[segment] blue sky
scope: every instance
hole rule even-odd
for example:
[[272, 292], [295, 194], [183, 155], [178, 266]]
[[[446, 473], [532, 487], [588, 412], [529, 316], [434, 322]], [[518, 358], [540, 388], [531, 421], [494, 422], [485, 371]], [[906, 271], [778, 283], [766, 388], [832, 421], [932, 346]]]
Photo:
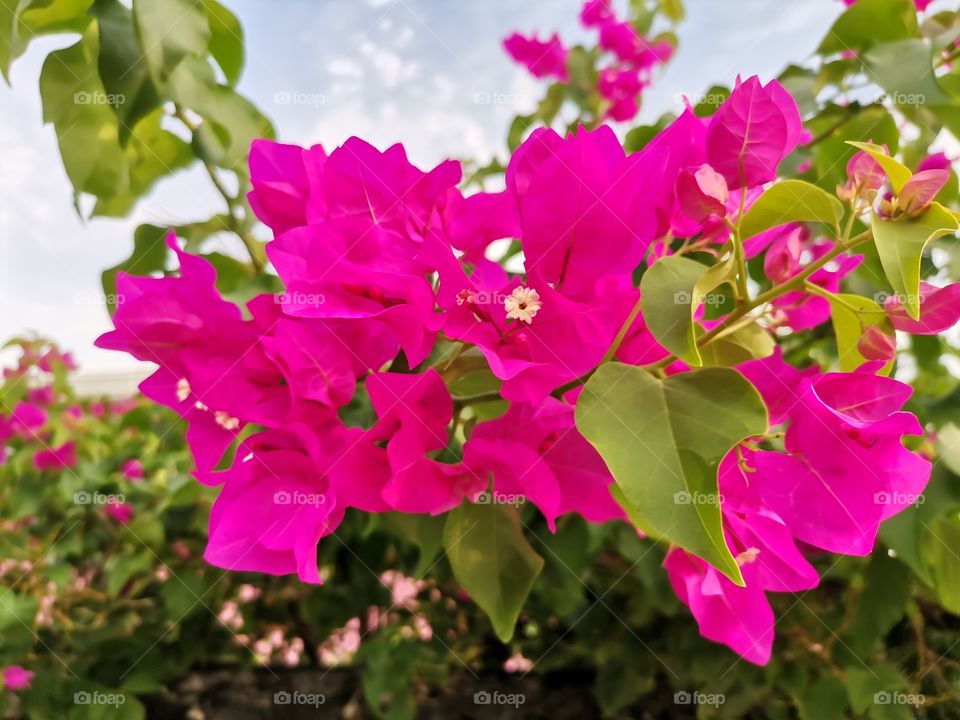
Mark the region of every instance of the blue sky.
[[[413, 162], [428, 166], [448, 157], [487, 158], [503, 151], [507, 125], [514, 114], [531, 110], [543, 90], [500, 51], [499, 41], [513, 30], [551, 32], [557, 29], [571, 44], [584, 37], [576, 22], [580, 0], [223, 0], [239, 16], [247, 35], [247, 66], [239, 88], [272, 118], [282, 141], [333, 146], [355, 134], [381, 147], [403, 141]], [[0, 338], [32, 330], [54, 338], [77, 355], [85, 371], [96, 372], [134, 367], [130, 358], [92, 348], [94, 338], [109, 327], [100, 295], [99, 272], [128, 256], [133, 229], [140, 223], [173, 224], [207, 217], [221, 209], [220, 201], [199, 169], [182, 172], [159, 185], [129, 219], [82, 222], [73, 211], [70, 186], [62, 169], [52, 128], [42, 126], [37, 81], [43, 57], [51, 49], [71, 44], [71, 37], [46, 38], [13, 66], [12, 89], [0, 84]], [[650, 120], [681, 106], [683, 96], [697, 97], [714, 83], [731, 84], [736, 75], [759, 74], [765, 82], [790, 62], [805, 60], [843, 7], [837, 0], [687, 0], [688, 17], [680, 29], [680, 52], [645, 96], [641, 119]], [[497, 94], [499, 103], [477, 103], [485, 95]]]

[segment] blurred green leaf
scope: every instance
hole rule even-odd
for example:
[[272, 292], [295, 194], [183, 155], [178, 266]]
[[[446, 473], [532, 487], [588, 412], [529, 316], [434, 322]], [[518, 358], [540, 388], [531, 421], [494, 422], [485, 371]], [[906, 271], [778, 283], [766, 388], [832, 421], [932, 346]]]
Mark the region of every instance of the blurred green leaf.
[[200, 57], [206, 54], [210, 37], [210, 27], [202, 3], [194, 0], [133, 0], [133, 14], [147, 66], [156, 84], [162, 87], [183, 59], [189, 56]]
[[217, 0], [203, 0], [203, 4], [210, 30], [209, 50], [223, 72], [228, 86], [233, 87], [238, 81], [244, 65], [245, 57], [243, 28], [236, 16]]
[[457, 581], [488, 616], [498, 637], [506, 644], [513, 637], [516, 621], [533, 584], [543, 567], [544, 561], [528, 543], [522, 532], [516, 510], [512, 506], [499, 504], [477, 504], [466, 502], [449, 512], [444, 530], [443, 545]]
[[127, 160], [119, 141], [119, 123], [116, 115], [108, 103], [111, 97], [107, 94], [98, 74], [99, 41], [96, 27], [91, 27], [75, 45], [50, 53], [44, 62], [40, 77], [40, 90], [43, 101], [43, 120], [54, 125], [64, 166], [76, 194], [89, 193], [98, 197], [110, 197], [125, 189], [127, 182]]
[[915, 5], [909, 0], [859, 0], [843, 13], [833, 25], [817, 50], [822, 56], [849, 51], [861, 51], [873, 45], [915, 37], [917, 33], [917, 13]]
[[117, 115], [119, 123], [119, 137], [121, 144], [126, 144], [137, 121], [149, 113], [160, 104], [160, 98], [150, 76], [138, 38], [131, 11], [117, 0], [96, 0], [91, 12], [98, 18], [99, 46], [98, 67], [101, 80], [108, 97], [114, 98], [115, 102], [109, 104]]

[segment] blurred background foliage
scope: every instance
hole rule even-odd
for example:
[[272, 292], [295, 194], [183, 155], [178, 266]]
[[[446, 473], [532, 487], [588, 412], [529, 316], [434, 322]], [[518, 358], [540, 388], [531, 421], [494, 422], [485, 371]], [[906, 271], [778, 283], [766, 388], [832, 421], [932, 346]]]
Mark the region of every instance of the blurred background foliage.
[[[193, 481], [181, 424], [172, 414], [143, 400], [119, 401], [74, 397], [67, 362], [40, 362], [53, 348], [40, 338], [20, 338], [21, 364], [5, 372], [0, 411], [9, 421], [32, 393], [43, 392], [44, 421], [8, 436], [0, 476], [0, 665], [20, 664], [36, 672], [31, 689], [0, 695], [0, 715], [40, 718], [140, 717], [174, 700], [191, 671], [309, 668], [321, 677], [355, 667], [361, 678], [330, 716], [347, 711], [387, 718], [411, 718], [460, 677], [507, 691], [531, 680], [593, 689], [592, 710], [612, 717], [791, 718], [954, 718], [960, 716], [960, 373], [956, 336], [915, 337], [898, 359], [897, 375], [917, 388], [909, 407], [931, 431], [920, 450], [935, 459], [934, 475], [922, 502], [887, 522], [871, 558], [813, 556], [823, 580], [815, 591], [774, 596], [778, 636], [770, 666], [758, 669], [699, 636], [694, 622], [672, 593], [660, 565], [666, 549], [619, 524], [594, 526], [567, 516], [553, 535], [529, 505], [519, 508], [520, 532], [544, 564], [510, 645], [499, 644], [489, 620], [462, 594], [442, 553], [443, 518], [352, 515], [319, 549], [326, 586], [314, 589], [293, 579], [226, 573], [203, 563], [206, 523], [214, 491]], [[252, 138], [274, 136], [269, 119], [234, 89], [244, 67], [244, 28], [218, 0], [0, 0], [0, 69], [5, 74], [35, 36], [70, 32], [77, 42], [46, 57], [40, 80], [44, 120], [56, 132], [78, 212], [125, 217], [159, 179], [199, 162], [224, 200], [209, 216], [174, 228], [192, 252], [203, 254], [217, 267], [219, 289], [236, 302], [279, 287], [262, 251], [266, 235], [247, 205], [247, 152]], [[796, 98], [811, 136], [781, 168], [833, 193], [854, 150], [846, 140], [883, 143], [912, 169], [935, 150], [957, 148], [960, 126], [960, 15], [955, 9], [918, 15], [911, 0], [860, 0], [843, 13], [807, 59], [784, 69], [779, 78]], [[469, 168], [469, 185], [497, 185], [510, 150], [537, 126], [597, 125], [605, 109], [596, 88], [598, 49], [578, 46], [570, 55], [569, 82], [549, 85], [536, 112], [514, 119], [500, 161]], [[170, 268], [163, 227], [142, 225], [134, 235], [129, 259], [103, 273], [104, 295], [113, 298], [115, 272], [164, 273]], [[631, 0], [631, 20], [642, 34], [667, 38], [685, 14], [680, 0]], [[830, 366], [837, 360], [834, 328], [826, 325], [783, 343], [789, 361]], [[935, 241], [923, 264], [925, 279], [960, 278], [960, 253], [954, 236]], [[851, 291], [870, 297], [883, 290], [879, 262], [870, 244], [866, 262], [848, 281]], [[652, 125], [621, 128], [628, 151], [636, 151], [675, 117], [669, 113]], [[38, 469], [36, 453], [75, 442], [75, 465]], [[76, 692], [122, 692], [124, 704], [110, 707], [73, 702]], [[697, 115], [709, 116], [730, 92], [715, 86], [693, 101]], [[676, 705], [677, 692], [723, 694], [722, 705]], [[205, 251], [205, 240], [224, 232], [234, 237], [237, 255]], [[937, 199], [954, 210], [960, 209], [956, 174]], [[123, 497], [124, 511], [108, 510], [109, 502], [78, 502], [78, 492], [95, 499]], [[141, 463], [142, 479], [123, 470], [131, 459]], [[760, 265], [750, 268], [755, 281], [764, 283]], [[269, 713], [270, 692], [257, 699]]]

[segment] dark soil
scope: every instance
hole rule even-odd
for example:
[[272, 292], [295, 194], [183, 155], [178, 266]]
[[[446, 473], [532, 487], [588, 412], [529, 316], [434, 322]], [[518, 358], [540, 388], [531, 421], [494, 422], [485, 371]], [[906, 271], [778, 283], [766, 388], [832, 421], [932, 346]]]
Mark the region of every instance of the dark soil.
[[[232, 669], [193, 672], [171, 687], [169, 692], [144, 698], [148, 720], [263, 720], [275, 718], [292, 719], [366, 720], [375, 717], [364, 704], [359, 673], [351, 669], [326, 671], [313, 669], [240, 671]], [[579, 672], [527, 677], [498, 675], [475, 677], [467, 673], [453, 675], [444, 688], [417, 689], [417, 717], [426, 720], [492, 720], [499, 717], [517, 720], [581, 720], [603, 717], [592, 693], [593, 681], [591, 674]], [[655, 720], [662, 718], [694, 718], [694, 709], [672, 704], [672, 696], [661, 703], [647, 701], [641, 706], [626, 710], [621, 717]]]

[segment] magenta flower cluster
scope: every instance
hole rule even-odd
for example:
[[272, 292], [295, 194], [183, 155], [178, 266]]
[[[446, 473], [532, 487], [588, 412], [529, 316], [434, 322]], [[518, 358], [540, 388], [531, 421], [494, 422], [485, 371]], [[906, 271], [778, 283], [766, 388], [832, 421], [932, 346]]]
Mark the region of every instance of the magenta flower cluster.
[[[653, 69], [669, 60], [674, 52], [673, 44], [663, 39], [649, 39], [642, 36], [631, 23], [618, 17], [611, 0], [587, 0], [579, 14], [582, 27], [597, 31], [599, 49], [603, 54], [606, 64], [598, 71], [597, 90], [606, 103], [604, 118], [616, 121], [627, 121], [636, 116], [639, 110], [639, 98], [644, 88], [650, 84]], [[553, 78], [564, 83], [569, 80], [568, 67], [569, 51], [556, 32], [545, 40], [540, 40], [537, 35], [526, 36], [515, 32], [503, 41], [504, 48], [515, 61], [523, 65], [537, 78]]]
[[[754, 201], [804, 135], [795, 102], [779, 84], [749, 79], [706, 121], [687, 111], [639, 152], [628, 155], [609, 127], [562, 135], [539, 128], [512, 155], [503, 192], [460, 193], [461, 167], [449, 160], [426, 172], [410, 164], [400, 144], [381, 151], [354, 137], [331, 152], [258, 140], [251, 151], [252, 208], [275, 235], [266, 252], [286, 291], [255, 297], [243, 310], [219, 295], [213, 266], [167, 239], [180, 261], [180, 276], [156, 278], [120, 274], [117, 290], [127, 298], [98, 344], [159, 365], [141, 391], [183, 415], [199, 481], [222, 487], [210, 519], [207, 560], [222, 568], [297, 575], [318, 584], [317, 544], [338, 527], [348, 507], [367, 512], [444, 513], [486, 491], [525, 497], [553, 528], [557, 517], [574, 512], [595, 523], [627, 520], [609, 489], [613, 480], [603, 460], [573, 424], [581, 377], [599, 366], [623, 328], [615, 359], [640, 366], [667, 358], [667, 374], [690, 371], [656, 342], [641, 315], [627, 325], [639, 297], [633, 271], [670, 253], [664, 237], [703, 237], [708, 246], [726, 241], [730, 219]], [[766, 450], [750, 440], [732, 449], [720, 467], [719, 484], [726, 541], [747, 583], [741, 588], [703, 560], [677, 547], [664, 562], [674, 588], [707, 637], [726, 644], [751, 662], [763, 664], [770, 658], [774, 619], [766, 594], [815, 587], [819, 575], [804, 556], [815, 549], [860, 556], [871, 552], [881, 522], [916, 500], [930, 476], [929, 460], [903, 446], [903, 437], [923, 433], [915, 416], [901, 410], [912, 388], [877, 374], [878, 362], [846, 374], [794, 369], [777, 353], [737, 368], [756, 387], [768, 408], [771, 428], [786, 428], [783, 451]], [[466, 353], [483, 360], [509, 406], [503, 414], [470, 427], [460, 460], [446, 456], [457, 402], [437, 369]], [[778, 283], [834, 244], [788, 225], [746, 240], [748, 255], [764, 254], [766, 272]], [[887, 307], [898, 328], [935, 333], [958, 319], [957, 290], [925, 287], [931, 299], [918, 322], [894, 302]], [[775, 307], [777, 322], [796, 329], [815, 327], [828, 319], [819, 297], [797, 290]], [[514, 237], [523, 245], [524, 274], [512, 274], [488, 257], [491, 242]], [[809, 280], [832, 291], [860, 259], [844, 255]], [[368, 427], [349, 426], [345, 409], [368, 397], [374, 419]], [[590, 3], [589, 22], [610, 21], [603, 3]]]

